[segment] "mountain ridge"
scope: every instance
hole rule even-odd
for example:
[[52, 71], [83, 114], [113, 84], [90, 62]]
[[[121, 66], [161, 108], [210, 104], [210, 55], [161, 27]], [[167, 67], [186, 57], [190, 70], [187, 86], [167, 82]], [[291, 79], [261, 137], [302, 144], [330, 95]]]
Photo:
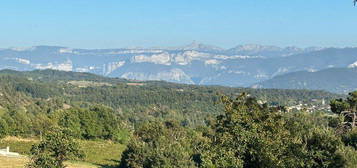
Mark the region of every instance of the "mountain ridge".
[[259, 83], [252, 86], [254, 88], [269, 88], [292, 89], [303, 89], [316, 90], [316, 89], [334, 92], [335, 93], [342, 93], [346, 94], [357, 89], [357, 68], [330, 68], [319, 71], [313, 72], [303, 71], [293, 72], [286, 74], [277, 76], [273, 78]]
[[53, 69], [66, 71], [83, 72], [87, 72], [112, 77], [118, 77], [136, 80], [163, 80], [171, 82], [204, 85], [218, 85], [238, 87], [247, 87], [260, 82], [271, 79], [276, 76], [292, 72], [307, 70], [308, 71], [316, 71], [332, 67], [343, 68], [350, 66], [354, 66], [357, 61], [357, 48], [312, 48], [282, 47], [258, 45], [240, 45], [232, 49], [224, 49], [219, 47], [194, 42], [187, 46], [172, 48], [137, 48], [101, 49], [80, 49], [56, 46], [41, 46], [4, 49], [0, 50], [0, 69], [10, 69], [24, 71], [39, 69]]

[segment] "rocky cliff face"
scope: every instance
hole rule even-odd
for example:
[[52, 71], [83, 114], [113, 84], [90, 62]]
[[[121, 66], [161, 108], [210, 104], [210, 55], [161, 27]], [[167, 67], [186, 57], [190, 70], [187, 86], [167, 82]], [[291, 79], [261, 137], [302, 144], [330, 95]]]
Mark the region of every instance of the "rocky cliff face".
[[167, 48], [153, 48], [147, 49], [143, 48], [101, 49], [75, 49], [63, 47], [49, 46], [40, 46], [25, 48], [9, 48], [0, 50], [0, 69], [26, 70], [41, 69], [54, 69], [66, 71], [89, 72], [106, 76], [117, 77], [140, 80], [162, 80], [181, 83], [194, 84], [237, 86], [249, 86], [255, 83], [270, 79], [275, 76], [292, 72], [304, 70], [313, 71], [334, 67], [343, 67], [354, 66], [357, 59], [357, 48], [332, 48], [328, 49], [316, 48], [309, 48], [305, 49], [293, 47], [282, 48], [273, 46], [251, 45], [242, 45], [229, 49], [223, 49], [218, 47], [196, 43], [193, 43], [187, 46]]

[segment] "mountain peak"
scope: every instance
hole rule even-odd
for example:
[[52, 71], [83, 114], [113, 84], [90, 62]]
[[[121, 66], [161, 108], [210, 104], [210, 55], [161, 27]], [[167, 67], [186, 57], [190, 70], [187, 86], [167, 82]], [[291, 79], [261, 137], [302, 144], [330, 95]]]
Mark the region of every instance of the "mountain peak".
[[197, 42], [198, 41], [193, 41], [193, 42], [179, 49], [188, 50], [196, 50], [211, 51], [218, 51], [225, 50], [221, 48], [216, 46], [210, 45], [205, 44]]

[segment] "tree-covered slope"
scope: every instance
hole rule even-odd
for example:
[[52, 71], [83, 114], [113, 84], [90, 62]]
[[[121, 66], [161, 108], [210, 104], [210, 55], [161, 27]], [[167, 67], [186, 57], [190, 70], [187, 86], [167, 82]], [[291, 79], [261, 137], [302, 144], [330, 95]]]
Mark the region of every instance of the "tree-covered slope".
[[[353, 159], [356, 154], [354, 138], [356, 133], [348, 130], [343, 134], [339, 134], [339, 117], [316, 111], [309, 113], [305, 111], [288, 112], [279, 105], [289, 105], [305, 103], [313, 103], [312, 99], [329, 99], [342, 97], [339, 95], [321, 91], [265, 89], [233, 88], [214, 86], [205, 86], [185, 85], [156, 81], [145, 82], [106, 78], [88, 74], [47, 70], [43, 71], [24, 72], [6, 71], [0, 72], [0, 91], [2, 95], [0, 100], [0, 139], [7, 136], [26, 137], [42, 137], [40, 144], [41, 148], [46, 144], [53, 144], [39, 150], [31, 150], [31, 163], [45, 163], [37, 160], [50, 160], [55, 156], [48, 153], [57, 153], [57, 148], [51, 146], [67, 144], [62, 140], [78, 142], [74, 139], [91, 140], [109, 140], [112, 144], [119, 143], [126, 145], [126, 149], [121, 155], [120, 162], [114, 163], [123, 167], [247, 167], [347, 167], [356, 163]], [[69, 138], [50, 138], [62, 134]], [[338, 107], [345, 100], [339, 99], [337, 103]], [[87, 161], [91, 160], [89, 155], [82, 159]], [[355, 100], [355, 97], [349, 97], [346, 101]], [[108, 155], [109, 149], [104, 155], [109, 159]], [[42, 155], [42, 150], [49, 154]], [[40, 146], [33, 145], [35, 149]], [[118, 148], [118, 153], [122, 151]], [[42, 157], [48, 155], [52, 157]]]
[[220, 106], [216, 104], [222, 94], [226, 95], [235, 96], [242, 92], [246, 92], [269, 104], [278, 105], [294, 105], [301, 102], [310, 103], [312, 99], [324, 99], [328, 101], [340, 96], [322, 91], [294, 90], [264, 89], [234, 88], [215, 86], [202, 86], [178, 84], [156, 81], [141, 82], [139, 81], [131, 81], [113, 78], [108, 78], [86, 73], [54, 71], [55, 70], [45, 70], [43, 71], [20, 72], [12, 71], [0, 71], [0, 91], [4, 95], [1, 99], [0, 105], [4, 107], [8, 105], [16, 105], [30, 109], [37, 109], [53, 111], [69, 106], [74, 107], [88, 107], [94, 104], [101, 104], [113, 108], [116, 113], [126, 120], [133, 122], [157, 118], [162, 119], [176, 119], [188, 125], [201, 125], [208, 116], [218, 113]]

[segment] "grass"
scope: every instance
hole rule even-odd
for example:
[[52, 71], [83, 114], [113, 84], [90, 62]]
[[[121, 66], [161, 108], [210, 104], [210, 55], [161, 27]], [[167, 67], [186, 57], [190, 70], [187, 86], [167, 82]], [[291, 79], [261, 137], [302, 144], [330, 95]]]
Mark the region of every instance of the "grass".
[[116, 144], [112, 142], [108, 141], [81, 141], [80, 144], [86, 155], [85, 161], [91, 163], [104, 167], [113, 167], [118, 165], [120, 160], [121, 154], [125, 148], [125, 146], [124, 145]]
[[0, 167], [3, 168], [23, 168], [25, 164], [26, 166], [27, 160], [26, 158], [11, 158], [0, 156], [0, 163], [1, 163]]
[[[28, 161], [28, 158], [26, 157], [15, 158], [13, 157], [8, 157], [0, 156], [0, 167], [3, 168], [24, 168]], [[79, 162], [68, 162], [64, 163], [69, 167], [67, 168], [100, 168], [100, 166], [95, 165], [87, 163]]]
[[[86, 155], [82, 161], [71, 161], [67, 163], [71, 166], [75, 165], [75, 168], [89, 168], [96, 167], [107, 168], [111, 168], [115, 167], [119, 164], [119, 160], [122, 152], [126, 147], [123, 145], [114, 143], [110, 141], [88, 141], [80, 140], [79, 142], [81, 147]], [[13, 137], [7, 137], [0, 140], [0, 148], [4, 148], [9, 145], [10, 151], [19, 153], [23, 155], [28, 155], [32, 145], [39, 141], [35, 139], [28, 139]], [[15, 168], [17, 164], [24, 166], [26, 162], [27, 162], [25, 158], [0, 158], [1, 168], [3, 167], [3, 163], [7, 163], [6, 160], [7, 159], [11, 160], [7, 164], [11, 164], [12, 161]]]
[[34, 139], [26, 139], [14, 137], [7, 137], [0, 140], [0, 148], [2, 149], [7, 147], [8, 146], [10, 147], [10, 151], [12, 152], [16, 152], [21, 154], [22, 155], [28, 155], [31, 148], [34, 143], [38, 142], [38, 140]]

